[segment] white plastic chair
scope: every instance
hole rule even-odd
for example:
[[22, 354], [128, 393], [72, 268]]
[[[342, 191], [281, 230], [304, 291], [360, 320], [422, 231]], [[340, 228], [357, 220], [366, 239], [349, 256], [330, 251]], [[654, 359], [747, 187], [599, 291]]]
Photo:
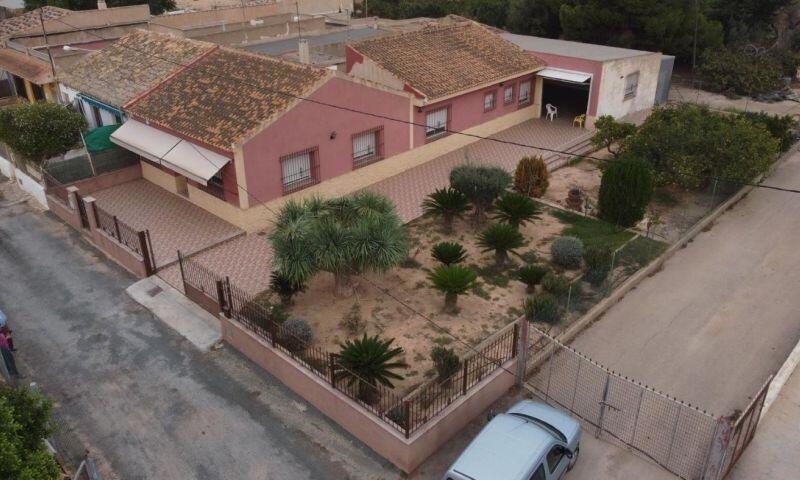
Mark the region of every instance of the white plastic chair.
[[546, 118], [550, 120], [552, 122], [554, 119], [558, 114], [558, 109], [554, 106], [550, 103], [546, 104]]

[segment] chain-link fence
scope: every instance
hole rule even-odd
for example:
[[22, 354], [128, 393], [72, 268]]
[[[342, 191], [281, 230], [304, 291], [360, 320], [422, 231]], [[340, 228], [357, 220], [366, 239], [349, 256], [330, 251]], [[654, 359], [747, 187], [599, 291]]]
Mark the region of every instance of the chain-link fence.
[[44, 169], [50, 177], [62, 184], [68, 184], [134, 165], [138, 162], [138, 156], [132, 152], [118, 147], [84, 154], [61, 160], [52, 159], [46, 162]]
[[534, 369], [526, 385], [547, 403], [569, 411], [589, 425], [595, 436], [623, 444], [680, 477], [687, 479], [703, 478], [718, 423], [713, 415], [612, 371], [573, 349], [562, 344], [542, 332], [531, 329], [530, 364]]

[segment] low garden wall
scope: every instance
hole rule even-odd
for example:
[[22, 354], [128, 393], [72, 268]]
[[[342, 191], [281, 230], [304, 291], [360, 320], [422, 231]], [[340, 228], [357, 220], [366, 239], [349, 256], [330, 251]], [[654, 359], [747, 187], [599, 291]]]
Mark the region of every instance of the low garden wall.
[[405, 472], [410, 473], [443, 444], [503, 395], [516, 381], [512, 373], [516, 368], [516, 358], [507, 361], [473, 387], [468, 394], [459, 398], [408, 438], [336, 389], [332, 388], [324, 379], [305, 368], [233, 319], [222, 315], [221, 320], [223, 339], [228, 343], [271, 374], [361, 441]]

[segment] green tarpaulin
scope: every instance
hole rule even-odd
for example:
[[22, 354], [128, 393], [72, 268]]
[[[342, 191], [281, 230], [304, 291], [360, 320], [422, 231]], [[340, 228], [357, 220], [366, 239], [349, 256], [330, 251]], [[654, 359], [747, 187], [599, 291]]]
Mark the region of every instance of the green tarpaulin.
[[96, 152], [116, 147], [116, 145], [110, 141], [110, 135], [122, 125], [116, 125], [111, 125], [99, 127], [84, 133], [84, 139], [88, 152]]

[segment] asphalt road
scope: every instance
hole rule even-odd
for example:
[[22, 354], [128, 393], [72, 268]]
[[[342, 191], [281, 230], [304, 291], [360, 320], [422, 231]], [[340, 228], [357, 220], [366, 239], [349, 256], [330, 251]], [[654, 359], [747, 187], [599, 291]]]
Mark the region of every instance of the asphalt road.
[[[573, 346], [609, 367], [719, 415], [725, 415], [745, 407], [767, 378], [778, 370], [800, 338], [800, 323], [798, 319], [800, 275], [800, 251], [797, 240], [800, 235], [800, 194], [756, 188], [718, 219], [711, 229], [698, 235], [695, 240], [669, 260], [660, 272], [645, 280], [574, 341]], [[800, 187], [800, 153], [795, 152], [766, 180], [766, 184], [795, 188]]]
[[5, 311], [14, 330], [21, 370], [56, 402], [56, 413], [61, 426], [56, 441], [74, 463], [86, 449], [93, 451], [105, 479], [290, 479], [399, 478], [398, 472], [258, 368], [227, 347], [212, 353], [202, 353], [132, 300], [124, 292], [135, 279], [80, 239], [79, 235], [51, 215], [32, 211], [24, 204], [0, 210], [0, 307]]

